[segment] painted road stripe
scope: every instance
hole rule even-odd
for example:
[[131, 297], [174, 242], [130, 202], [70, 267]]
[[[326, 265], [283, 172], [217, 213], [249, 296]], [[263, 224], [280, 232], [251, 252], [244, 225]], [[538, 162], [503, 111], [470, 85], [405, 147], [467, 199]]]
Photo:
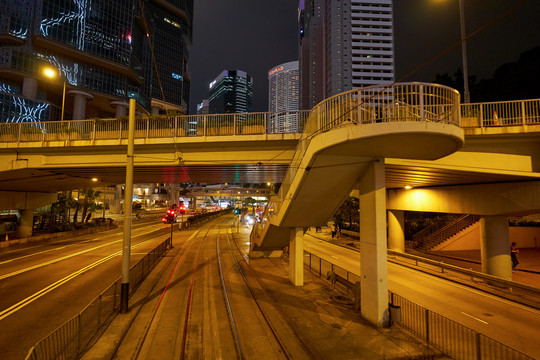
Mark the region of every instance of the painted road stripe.
[[[121, 254], [122, 254], [122, 250], [120, 250], [87, 266], [72, 273], [39, 291], [22, 300], [8, 308], [0, 312], [0, 321], [12, 314], [30, 304], [34, 301], [45, 295], [60, 286], [66, 283], [70, 280], [83, 273]], [[132, 246], [131, 249], [133, 249], [142, 245], [147, 242], [155, 240], [156, 239], [151, 239]]]
[[474, 319], [478, 321], [487, 325], [488, 324], [487, 322], [475, 317], [464, 312], [462, 312], [462, 314]]
[[[88, 249], [84, 250], [71, 254], [61, 257], [45, 262], [9, 273], [8, 274], [0, 275], [0, 280], [26, 272], [32, 270], [64, 260], [98, 249], [104, 247], [117, 243], [124, 241], [122, 239], [118, 240], [111, 242], [107, 243]], [[145, 235], [149, 233], [156, 231], [152, 230], [142, 234], [136, 235], [138, 236]]]

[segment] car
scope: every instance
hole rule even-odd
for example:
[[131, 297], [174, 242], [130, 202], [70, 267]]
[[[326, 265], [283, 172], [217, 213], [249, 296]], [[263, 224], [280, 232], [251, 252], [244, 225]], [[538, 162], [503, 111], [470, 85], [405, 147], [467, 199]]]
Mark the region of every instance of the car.
[[245, 223], [248, 225], [253, 225], [256, 221], [256, 220], [255, 216], [251, 214], [247, 214], [244, 219]]

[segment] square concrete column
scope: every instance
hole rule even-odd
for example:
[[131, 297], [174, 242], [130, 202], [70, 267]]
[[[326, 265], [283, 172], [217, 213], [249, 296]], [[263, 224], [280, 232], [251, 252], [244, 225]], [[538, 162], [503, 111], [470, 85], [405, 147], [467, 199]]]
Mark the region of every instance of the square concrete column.
[[404, 252], [405, 250], [404, 222], [404, 211], [400, 210], [388, 210], [388, 248], [395, 251]]
[[22, 209], [19, 212], [21, 216], [20, 223], [17, 227], [17, 238], [28, 238], [32, 236], [33, 226], [33, 221], [34, 209]]
[[290, 233], [289, 250], [289, 277], [291, 282], [296, 286], [303, 286], [304, 282], [303, 271], [303, 242], [304, 228], [293, 228]]
[[480, 222], [481, 236], [481, 250], [482, 272], [506, 279], [512, 279], [512, 269], [510, 251], [510, 245], [508, 225], [508, 219], [504, 216], [486, 216], [481, 218]]
[[386, 226], [386, 196], [384, 163], [381, 159], [371, 164], [359, 180], [360, 224], [360, 239], [361, 309], [361, 315], [377, 327], [386, 327], [389, 321], [388, 306], [387, 263]]

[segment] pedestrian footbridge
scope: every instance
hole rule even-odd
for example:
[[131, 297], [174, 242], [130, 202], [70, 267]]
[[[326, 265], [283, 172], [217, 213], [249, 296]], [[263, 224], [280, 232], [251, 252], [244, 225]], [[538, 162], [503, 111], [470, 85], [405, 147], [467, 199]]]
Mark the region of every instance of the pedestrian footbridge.
[[252, 236], [252, 251], [280, 250], [289, 244], [290, 228], [317, 226], [325, 224], [362, 177], [367, 175], [376, 163], [383, 166], [386, 158], [425, 160], [435, 160], [449, 155], [459, 150], [464, 144], [464, 132], [459, 125], [460, 112], [459, 93], [455, 90], [440, 85], [416, 83], [403, 83], [385, 87], [378, 86], [359, 89], [337, 95], [322, 102], [312, 110], [278, 194], [271, 198], [263, 222], [254, 229]]

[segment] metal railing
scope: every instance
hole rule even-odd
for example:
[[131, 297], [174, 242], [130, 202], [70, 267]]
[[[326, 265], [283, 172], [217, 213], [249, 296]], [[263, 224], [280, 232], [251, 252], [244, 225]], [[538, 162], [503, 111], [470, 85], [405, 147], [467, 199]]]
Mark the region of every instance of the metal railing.
[[461, 104], [461, 127], [466, 128], [474, 128], [494, 126], [508, 126], [540, 124], [540, 99], [532, 99], [530, 100], [523, 100], [466, 104]]
[[466, 214], [446, 224], [440, 228], [435, 230], [430, 234], [425, 234], [425, 236], [413, 236], [413, 241], [415, 241], [415, 248], [423, 250], [429, 250], [450, 238], [480, 220], [481, 216], [470, 214]]
[[[56, 330], [40, 341], [30, 349], [26, 359], [31, 360], [76, 359], [91, 342], [102, 326], [108, 322], [113, 314], [119, 310], [120, 306], [120, 299], [121, 279], [118, 280], [101, 293], [97, 298], [77, 315]], [[131, 267], [129, 275], [130, 279], [130, 293], [132, 293], [156, 264], [165, 252], [170, 239], [166, 239]]]
[[[190, 136], [250, 135], [259, 134], [284, 133], [288, 132], [293, 133], [301, 132], [302, 127], [306, 120], [309, 113], [308, 111], [292, 111], [278, 114], [282, 117], [276, 117], [276, 113], [245, 113], [223, 114], [178, 116], [173, 117], [159, 116], [146, 118], [137, 116], [135, 123], [135, 138], [172, 138]], [[0, 123], [0, 142], [23, 142], [81, 140], [127, 139], [128, 133], [128, 119], [120, 118], [116, 119], [96, 119], [84, 120], [29, 122], [7, 123]], [[283, 116], [294, 120], [299, 124], [299, 128], [288, 128], [283, 131], [277, 132], [272, 122], [281, 120]]]
[[[391, 320], [406, 328], [427, 343], [455, 359], [474, 360], [492, 359], [511, 360], [534, 360], [523, 353], [474, 330], [445, 317], [408, 300], [399, 295], [389, 291], [389, 306], [399, 309], [400, 318]], [[324, 279], [329, 280], [327, 275], [332, 272], [342, 279], [335, 283], [335, 287], [348, 294], [356, 282], [360, 282], [360, 277], [334, 264], [330, 261], [315, 255], [304, 250], [304, 266], [311, 272]]]
[[272, 216], [279, 213], [281, 207], [287, 196], [292, 197], [288, 193], [304, 155], [308, 148], [311, 140], [315, 135], [342, 126], [355, 124], [359, 125], [383, 122], [438, 122], [459, 126], [459, 93], [455, 90], [442, 85], [422, 83], [399, 83], [388, 86], [374, 86], [356, 89], [336, 95], [321, 102], [313, 108], [304, 126], [304, 130], [299, 141], [278, 193], [270, 198], [261, 223], [256, 224], [252, 233], [254, 237], [261, 236]]
[[427, 344], [436, 348], [455, 359], [472, 360], [492, 359], [509, 360], [532, 360], [534, 359], [521, 352], [463, 325], [412, 302], [395, 293], [389, 292], [389, 303], [395, 307], [399, 307], [400, 311], [400, 320], [395, 322], [406, 328], [425, 341]]

